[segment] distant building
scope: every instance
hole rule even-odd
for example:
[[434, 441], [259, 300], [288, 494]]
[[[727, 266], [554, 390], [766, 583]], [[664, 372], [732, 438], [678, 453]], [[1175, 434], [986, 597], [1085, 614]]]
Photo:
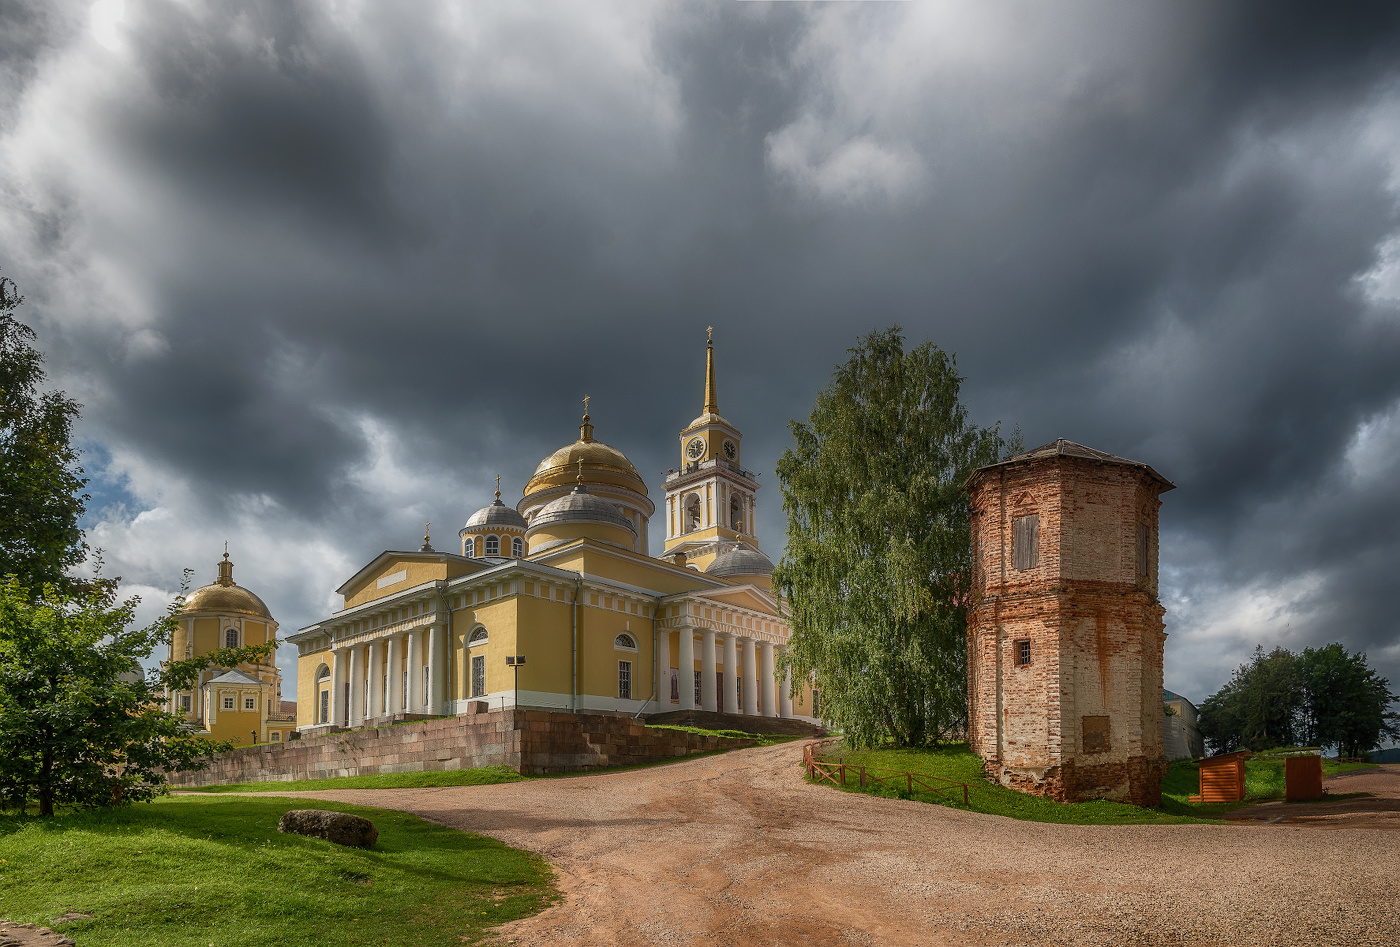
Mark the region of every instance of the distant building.
[[1174, 486], [1150, 467], [1061, 439], [973, 473], [968, 486], [972, 509], [974, 596], [968, 620], [969, 740], [991, 778], [1011, 788], [1064, 801], [1104, 798], [1157, 806], [1167, 762], [1163, 752], [1162, 670], [1165, 609], [1158, 602], [1158, 497]]
[[[192, 690], [166, 693], [167, 708], [216, 740], [230, 740], [237, 744], [282, 742], [296, 730], [296, 704], [281, 697], [281, 676], [272, 654], [259, 663], [204, 670]], [[254, 593], [233, 583], [233, 565], [225, 551], [215, 583], [197, 589], [186, 598], [169, 650], [170, 661], [203, 656], [218, 649], [262, 645], [275, 638], [278, 626], [264, 602]]]
[[1164, 688], [1163, 693], [1164, 708], [1170, 709], [1172, 713], [1164, 715], [1163, 726], [1163, 741], [1166, 758], [1170, 761], [1201, 758], [1205, 755], [1203, 738], [1197, 724], [1198, 716], [1196, 707], [1184, 697]]

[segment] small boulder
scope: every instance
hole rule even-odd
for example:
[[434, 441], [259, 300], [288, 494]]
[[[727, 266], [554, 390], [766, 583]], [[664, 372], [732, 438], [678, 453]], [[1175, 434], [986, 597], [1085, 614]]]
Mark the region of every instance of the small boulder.
[[297, 834], [322, 838], [339, 845], [367, 848], [374, 844], [378, 836], [377, 828], [368, 819], [347, 813], [313, 809], [309, 810], [290, 810], [279, 819], [278, 832]]

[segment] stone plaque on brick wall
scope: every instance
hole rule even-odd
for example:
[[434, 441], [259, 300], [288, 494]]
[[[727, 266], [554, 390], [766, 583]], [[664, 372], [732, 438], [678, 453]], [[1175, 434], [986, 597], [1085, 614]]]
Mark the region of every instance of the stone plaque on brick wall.
[[1110, 718], [1106, 716], [1084, 716], [1082, 720], [1083, 740], [1083, 752], [1087, 754], [1108, 752], [1110, 748]]

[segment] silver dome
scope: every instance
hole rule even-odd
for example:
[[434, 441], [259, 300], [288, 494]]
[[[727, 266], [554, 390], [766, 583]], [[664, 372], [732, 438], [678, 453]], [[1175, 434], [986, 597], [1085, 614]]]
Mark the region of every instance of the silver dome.
[[717, 556], [705, 570], [706, 574], [721, 577], [744, 575], [771, 575], [775, 567], [766, 555], [756, 549], [743, 545], [739, 545]]
[[589, 493], [585, 487], [579, 485], [571, 492], [545, 505], [530, 524], [530, 532], [555, 524], [589, 523], [606, 525], [624, 528], [636, 535], [637, 530], [631, 521], [612, 504]]
[[492, 528], [510, 528], [523, 531], [528, 525], [524, 517], [513, 508], [503, 504], [498, 497], [492, 504], [475, 512], [466, 522], [463, 532], [475, 532]]

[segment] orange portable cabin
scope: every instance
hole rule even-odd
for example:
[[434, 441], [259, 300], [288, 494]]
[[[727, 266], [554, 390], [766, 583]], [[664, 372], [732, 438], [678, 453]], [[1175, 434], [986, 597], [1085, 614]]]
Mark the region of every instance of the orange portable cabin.
[[1244, 758], [1252, 754], [1247, 749], [1202, 760], [1198, 763], [1200, 795], [1190, 797], [1189, 802], [1196, 803], [1234, 802], [1243, 800], [1245, 793], [1245, 773]]
[[1285, 798], [1287, 802], [1301, 801], [1322, 798], [1323, 794], [1321, 756], [1319, 752], [1302, 755], [1291, 755], [1285, 758]]

